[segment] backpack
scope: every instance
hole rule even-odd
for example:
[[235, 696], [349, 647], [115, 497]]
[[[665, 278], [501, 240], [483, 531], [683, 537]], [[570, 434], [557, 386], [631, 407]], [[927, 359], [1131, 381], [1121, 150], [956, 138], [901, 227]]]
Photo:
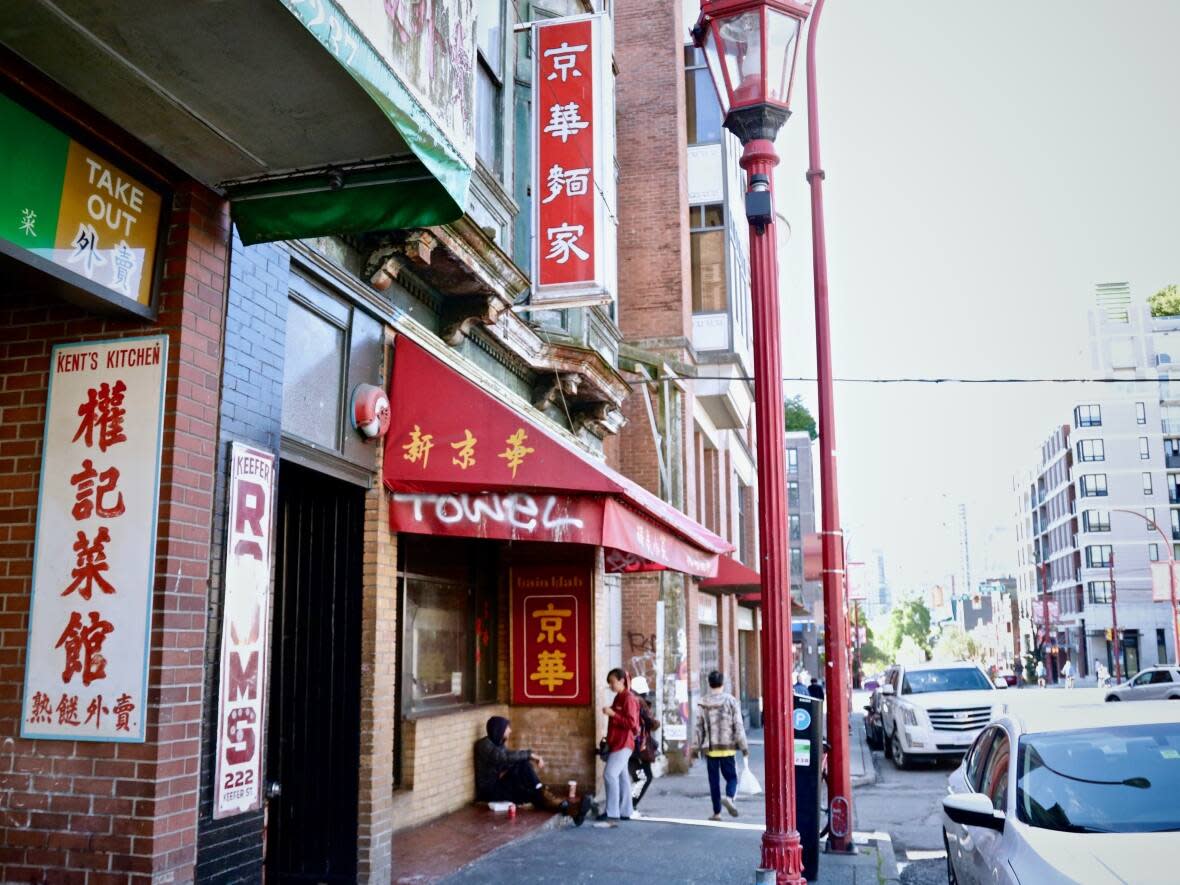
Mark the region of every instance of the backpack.
[[658, 742], [654, 739], [653, 732], [661, 726], [649, 712], [646, 703], [641, 702], [639, 712], [640, 727], [636, 737], [636, 746], [635, 751], [640, 761], [647, 764], [653, 763], [658, 756], [659, 752]]

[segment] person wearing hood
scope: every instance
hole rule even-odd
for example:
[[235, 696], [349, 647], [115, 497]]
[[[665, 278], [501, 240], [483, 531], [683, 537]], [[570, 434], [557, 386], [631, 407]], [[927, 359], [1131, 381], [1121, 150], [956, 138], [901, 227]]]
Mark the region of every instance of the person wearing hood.
[[531, 803], [535, 807], [571, 816], [577, 826], [581, 825], [591, 806], [591, 799], [585, 795], [576, 805], [555, 795], [540, 781], [533, 766], [544, 767], [544, 760], [529, 749], [511, 750], [506, 747], [511, 733], [510, 721], [505, 717], [493, 716], [486, 723], [486, 736], [477, 742], [475, 751], [477, 800], [482, 801], [508, 801], [518, 805]]
[[[722, 805], [732, 816], [737, 817], [739, 813], [734, 801], [737, 792], [738, 776], [735, 762], [736, 752], [741, 751], [746, 758], [749, 752], [742, 716], [737, 700], [730, 694], [723, 692], [724, 676], [715, 670], [708, 674], [709, 694], [700, 701], [697, 712], [694, 743], [697, 753], [703, 753], [706, 759], [713, 813], [711, 820], [720, 820]], [[721, 795], [720, 780], [723, 775], [726, 783], [725, 797]]]
[[608, 672], [608, 685], [615, 696], [611, 705], [604, 707], [602, 711], [608, 718], [606, 740], [609, 751], [604, 772], [606, 795], [606, 812], [597, 816], [601, 825], [614, 826], [618, 820], [629, 820], [633, 812], [633, 806], [628, 763], [635, 746], [635, 737], [639, 729], [639, 708], [637, 699], [630, 689], [629, 676], [620, 668], [615, 668]]
[[636, 676], [631, 681], [631, 692], [637, 699], [640, 723], [639, 736], [636, 747], [629, 760], [628, 769], [632, 784], [638, 783], [640, 771], [644, 776], [644, 781], [638, 795], [633, 798], [633, 816], [640, 817], [638, 810], [640, 803], [654, 779], [652, 764], [658, 756], [658, 739], [654, 733], [660, 729], [661, 725], [652, 712], [649, 684], [644, 676]]

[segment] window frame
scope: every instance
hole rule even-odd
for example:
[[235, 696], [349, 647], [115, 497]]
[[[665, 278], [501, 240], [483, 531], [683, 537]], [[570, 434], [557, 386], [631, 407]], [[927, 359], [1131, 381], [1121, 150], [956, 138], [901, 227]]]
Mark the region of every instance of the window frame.
[[1147, 423], [1146, 411], [1144, 402], [1136, 402], [1136, 423], [1139, 425], [1146, 425]]
[[1074, 413], [1075, 423], [1076, 427], [1102, 427], [1101, 404], [1083, 404], [1075, 407]]
[[[1105, 510], [1091, 509], [1083, 510], [1083, 527], [1085, 532], [1100, 533], [1106, 533], [1111, 531], [1110, 512]], [[1096, 526], [1091, 520], [1091, 515], [1098, 517]]]
[[[712, 202], [689, 205], [689, 266], [691, 307], [693, 315], [730, 315], [732, 306], [729, 285], [729, 252], [728, 229], [726, 223], [726, 207], [724, 202]], [[698, 308], [698, 300], [703, 306], [704, 302], [703, 291], [699, 297], [697, 293], [699, 273], [694, 253], [699, 251], [700, 246], [694, 246], [698, 236], [719, 234], [721, 238], [721, 288], [724, 299], [723, 307]], [[720, 221], [716, 224], [705, 223], [712, 209], [720, 210]], [[700, 289], [704, 288], [701, 282]]]
[[[1084, 474], [1080, 477], [1081, 497], [1107, 497], [1109, 494], [1107, 478], [1107, 474], [1104, 473], [1100, 474]], [[1093, 490], [1092, 490], [1090, 481], [1093, 481]], [[1099, 488], [1099, 479], [1100, 481], [1100, 491]]]
[[1142, 437], [1142, 436], [1138, 438], [1139, 440], [1139, 454], [1140, 460], [1150, 460], [1150, 446], [1148, 437]]
[[[475, 156], [477, 161], [491, 177], [500, 182], [505, 181], [504, 109], [508, 63], [504, 33], [507, 29], [507, 0], [497, 0], [500, 15], [499, 28], [501, 35], [498, 47], [500, 56], [498, 65], [494, 66], [478, 43], [478, 33], [476, 41], [476, 67], [474, 81], [474, 94], [476, 121]], [[479, 106], [479, 82], [481, 71], [489, 77], [494, 88], [496, 99], [492, 121], [495, 156], [489, 160], [480, 155], [478, 132], [480, 127]], [[501, 73], [495, 73], [498, 66]]]
[[1105, 452], [1104, 441], [1101, 439], [1083, 439], [1078, 442], [1076, 448], [1079, 462], [1100, 462], [1105, 460]]
[[1144, 495], [1153, 495], [1153, 481], [1151, 472], [1142, 472], [1142, 487]]
[[[1113, 555], [1113, 545], [1109, 544], [1096, 544], [1094, 545], [1086, 545], [1085, 550], [1087, 568], [1110, 568]], [[1096, 562], [1092, 552], [1106, 550], [1105, 554], [1101, 555], [1101, 559]]]

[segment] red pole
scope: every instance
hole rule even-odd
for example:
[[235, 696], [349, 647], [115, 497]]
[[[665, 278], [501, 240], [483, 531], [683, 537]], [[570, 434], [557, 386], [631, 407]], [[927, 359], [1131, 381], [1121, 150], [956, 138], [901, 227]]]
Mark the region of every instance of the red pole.
[[861, 678], [860, 671], [860, 623], [859, 600], [854, 600], [853, 629], [855, 630], [853, 666], [853, 672], [852, 679], [854, 688], [859, 690], [861, 686], [860, 682]]
[[1117, 594], [1114, 571], [1114, 555], [1113, 548], [1110, 561], [1111, 604], [1113, 651], [1116, 674], [1116, 682], [1122, 682], [1122, 673], [1121, 658], [1117, 617]]
[[[785, 437], [775, 223], [750, 225], [751, 283], [759, 503], [760, 565], [764, 623], [761, 633], [764, 678], [764, 710], [766, 829], [762, 838], [762, 867], [776, 870], [777, 881], [786, 885], [803, 885], [801, 842], [795, 826], [793, 743], [793, 707], [790, 683], [792, 664], [789, 575], [788, 520], [785, 474]], [[740, 163], [750, 181], [758, 174], [770, 181], [778, 159], [772, 141], [755, 138], [747, 143]]]
[[1180, 668], [1180, 610], [1178, 606], [1175, 568], [1176, 564], [1171, 543], [1168, 544], [1169, 554], [1170, 588], [1171, 592], [1171, 601], [1173, 617], [1174, 640], [1173, 659], [1175, 665]]
[[822, 513], [823, 582], [826, 662], [828, 679], [827, 736], [831, 746], [829, 757], [829, 780], [830, 832], [827, 848], [834, 853], [853, 851], [848, 704], [848, 651], [844, 641], [846, 635], [846, 612], [842, 586], [845, 567], [836, 471], [836, 448], [826, 246], [822, 189], [825, 176], [820, 159], [818, 102], [815, 54], [817, 29], [825, 0], [817, 0], [811, 12], [807, 46], [807, 75], [809, 166], [807, 177], [811, 190], [811, 207], [818, 390], [818, 414]]

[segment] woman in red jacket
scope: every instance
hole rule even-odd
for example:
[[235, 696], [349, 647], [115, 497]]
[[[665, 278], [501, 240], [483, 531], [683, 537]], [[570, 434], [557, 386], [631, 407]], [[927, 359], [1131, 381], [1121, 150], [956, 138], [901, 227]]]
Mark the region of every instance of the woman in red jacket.
[[615, 697], [611, 705], [603, 708], [603, 712], [608, 718], [606, 740], [610, 752], [605, 766], [606, 812], [597, 819], [613, 826], [616, 820], [629, 820], [633, 811], [628, 764], [635, 745], [635, 736], [639, 729], [639, 710], [637, 698], [630, 690], [628, 676], [621, 668], [614, 668], [608, 674], [608, 684]]

